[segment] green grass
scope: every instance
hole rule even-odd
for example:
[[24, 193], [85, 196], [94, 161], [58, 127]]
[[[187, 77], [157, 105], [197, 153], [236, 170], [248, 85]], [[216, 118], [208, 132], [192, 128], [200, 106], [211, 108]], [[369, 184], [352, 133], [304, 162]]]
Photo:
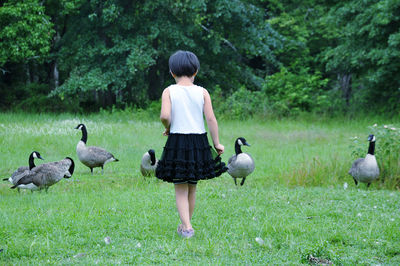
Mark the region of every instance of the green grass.
[[[347, 172], [352, 162], [350, 140], [352, 136], [368, 137], [367, 126], [376, 123], [397, 123], [393, 121], [359, 119], [355, 120], [291, 119], [276, 121], [220, 121], [220, 138], [226, 149], [223, 160], [227, 160], [234, 151], [233, 142], [237, 136], [244, 136], [252, 146], [245, 149], [255, 157], [256, 168], [243, 187], [235, 187], [231, 178], [226, 173], [219, 178], [199, 183], [193, 224], [197, 235], [189, 240], [180, 239], [175, 231], [179, 221], [175, 206], [173, 186], [152, 178], [144, 179], [138, 170], [142, 153], [153, 147], [159, 157], [166, 138], [161, 136], [163, 126], [155, 119], [140, 119], [133, 114], [109, 114], [87, 116], [53, 115], [0, 114], [0, 177], [8, 177], [18, 166], [26, 165], [30, 152], [37, 149], [48, 163], [71, 155], [78, 165], [72, 178], [63, 180], [45, 192], [20, 192], [9, 189], [10, 183], [0, 183], [0, 250], [0, 264], [197, 264], [307, 264], [310, 256], [329, 260], [336, 264], [400, 264], [400, 196], [398, 191], [385, 189], [381, 183], [373, 183], [368, 191], [364, 184], [356, 188]], [[103, 176], [97, 167], [93, 175], [77, 159], [75, 147], [82, 134], [75, 127], [82, 122], [88, 127], [88, 145], [102, 146], [112, 152], [121, 162], [107, 164]], [[262, 245], [255, 241], [256, 236], [264, 240]], [[108, 236], [112, 242], [107, 245], [103, 239]], [[343, 183], [348, 183], [348, 189], [343, 188]]]

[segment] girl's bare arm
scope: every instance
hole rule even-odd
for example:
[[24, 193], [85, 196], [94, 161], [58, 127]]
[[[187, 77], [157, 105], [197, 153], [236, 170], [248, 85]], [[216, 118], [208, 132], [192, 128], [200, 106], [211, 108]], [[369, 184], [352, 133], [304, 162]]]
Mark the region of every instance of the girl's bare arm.
[[213, 144], [218, 153], [218, 154], [222, 154], [224, 151], [224, 147], [219, 141], [218, 128], [218, 124], [215, 116], [213, 110], [210, 96], [207, 90], [205, 88], [204, 90], [204, 113], [210, 133], [212, 138]]
[[163, 91], [162, 95], [162, 99], [161, 112], [160, 117], [161, 121], [165, 128], [164, 135], [169, 135], [170, 124], [171, 118], [171, 105], [169, 89], [167, 88]]

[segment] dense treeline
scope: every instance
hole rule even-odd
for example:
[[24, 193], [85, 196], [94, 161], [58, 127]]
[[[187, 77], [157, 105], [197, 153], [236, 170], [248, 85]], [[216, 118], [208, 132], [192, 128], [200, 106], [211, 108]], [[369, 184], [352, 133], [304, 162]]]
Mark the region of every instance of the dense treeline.
[[163, 88], [171, 83], [167, 64], [170, 54], [179, 49], [191, 50], [198, 55], [202, 66], [196, 82], [210, 90], [218, 112], [231, 116], [266, 115], [288, 115], [302, 111], [323, 112], [352, 112], [372, 109], [392, 114], [398, 112], [400, 104], [400, 4], [398, 0], [329, 1], [307, 0], [216, 0], [182, 1], [158, 0], [153, 1], [93, 0], [24, 0], [7, 0], [0, 3], [0, 109], [20, 109], [31, 111], [94, 111], [104, 108], [146, 107], [153, 101], [158, 101]]

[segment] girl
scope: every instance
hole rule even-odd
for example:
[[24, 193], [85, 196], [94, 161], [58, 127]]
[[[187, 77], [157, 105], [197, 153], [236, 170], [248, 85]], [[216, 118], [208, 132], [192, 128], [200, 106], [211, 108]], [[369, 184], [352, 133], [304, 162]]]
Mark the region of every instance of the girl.
[[224, 152], [224, 147], [219, 141], [217, 121], [214, 114], [209, 93], [204, 88], [194, 85], [194, 78], [198, 72], [200, 64], [195, 54], [188, 51], [178, 51], [170, 57], [169, 63], [170, 72], [177, 83], [168, 87], [163, 92], [160, 118], [165, 128], [163, 135], [168, 136], [161, 158], [156, 169], [157, 178], [174, 183], [177, 207], [182, 224], [178, 226], [177, 233], [183, 237], [190, 238], [195, 234], [191, 224], [191, 220], [195, 205], [196, 184], [198, 180], [210, 179], [220, 175], [227, 170], [219, 155], [214, 159], [211, 152], [211, 146], [209, 145], [203, 119], [204, 113], [216, 152], [220, 155]]

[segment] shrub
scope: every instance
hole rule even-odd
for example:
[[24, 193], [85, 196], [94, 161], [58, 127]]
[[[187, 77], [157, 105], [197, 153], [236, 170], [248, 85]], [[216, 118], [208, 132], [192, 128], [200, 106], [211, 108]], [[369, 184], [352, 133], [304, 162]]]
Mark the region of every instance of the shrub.
[[219, 87], [214, 91], [212, 99], [214, 108], [218, 114], [224, 117], [228, 117], [234, 119], [245, 119], [255, 116], [253, 115], [266, 116], [269, 110], [268, 106], [268, 102], [266, 96], [262, 92], [258, 91], [250, 91], [244, 87], [240, 87], [240, 88], [232, 93], [228, 97], [224, 97]]
[[329, 100], [323, 89], [327, 85], [328, 79], [322, 79], [320, 73], [310, 74], [305, 70], [298, 74], [289, 72], [286, 68], [282, 68], [281, 71], [266, 77], [265, 83], [262, 90], [272, 103], [272, 109], [275, 113], [286, 116], [286, 115], [297, 114], [303, 111], [309, 112], [310, 111], [318, 111], [318, 109], [322, 109], [329, 105]]

